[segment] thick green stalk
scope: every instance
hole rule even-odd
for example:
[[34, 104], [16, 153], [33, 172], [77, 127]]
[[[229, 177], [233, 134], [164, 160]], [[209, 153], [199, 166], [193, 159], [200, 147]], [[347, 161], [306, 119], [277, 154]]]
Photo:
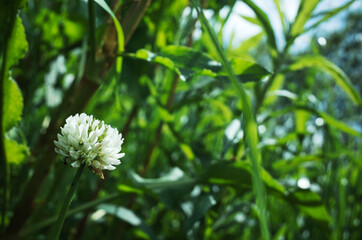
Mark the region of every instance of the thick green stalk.
[[3, 134], [4, 136], [3, 129], [3, 118], [4, 90], [6, 61], [7, 57], [7, 41], [6, 39], [4, 46], [2, 59], [2, 63], [0, 73], [0, 163], [1, 175], [0, 179], [0, 183], [3, 189], [1, 212], [1, 232], [4, 230], [6, 210], [7, 206], [7, 161], [5, 153], [4, 143]]
[[261, 169], [260, 165], [261, 161], [261, 156], [258, 150], [258, 138], [257, 125], [254, 116], [249, 98], [247, 95], [246, 91], [241, 83], [239, 84], [237, 79], [219, 43], [215, 34], [209, 25], [207, 20], [202, 11], [199, 7], [195, 1], [191, 1], [191, 2], [197, 10], [200, 21], [205, 29], [209, 35], [214, 45], [215, 46], [223, 64], [223, 65], [227, 72], [231, 81], [238, 93], [238, 94], [242, 101], [244, 117], [245, 117], [245, 126], [246, 140], [249, 147], [249, 152], [250, 158], [252, 165], [253, 175], [252, 173], [253, 181], [253, 189], [256, 196], [256, 202], [259, 212], [259, 216], [261, 228], [263, 239], [268, 240], [270, 239], [270, 233], [269, 233], [267, 216], [266, 207], [267, 204], [265, 187], [260, 175]]
[[4, 97], [4, 88], [6, 79], [7, 63], [8, 45], [9, 39], [12, 33], [15, 19], [16, 15], [16, 6], [15, 2], [10, 4], [9, 14], [7, 19], [8, 27], [6, 30], [4, 40], [2, 52], [2, 58], [0, 74], [0, 185], [3, 189], [2, 200], [1, 213], [0, 232], [3, 232], [5, 227], [5, 222], [7, 206], [8, 199], [9, 185], [8, 166], [6, 157], [4, 137], [3, 121]]
[[50, 240], [58, 240], [64, 221], [67, 215], [68, 210], [73, 198], [76, 189], [80, 179], [82, 173], [85, 166], [85, 164], [82, 164], [78, 169], [76, 174], [74, 178], [65, 200], [64, 200], [62, 208], [60, 212], [56, 223], [51, 233], [48, 238]]

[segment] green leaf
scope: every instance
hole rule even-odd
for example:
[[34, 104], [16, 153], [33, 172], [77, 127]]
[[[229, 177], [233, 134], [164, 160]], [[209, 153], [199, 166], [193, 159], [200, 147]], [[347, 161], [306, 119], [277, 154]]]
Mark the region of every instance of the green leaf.
[[13, 140], [5, 139], [5, 145], [7, 162], [11, 164], [15, 164], [17, 165], [22, 163], [30, 154], [30, 152], [27, 146], [20, 144]]
[[281, 74], [277, 74], [274, 78], [274, 79], [271, 85], [268, 89], [266, 96], [263, 102], [264, 106], [267, 106], [273, 104], [276, 100], [278, 96], [281, 96], [281, 94], [286, 93], [286, 90], [279, 90], [282, 88], [285, 81], [285, 75]]
[[101, 204], [96, 208], [101, 209], [108, 213], [118, 217], [119, 218], [125, 221], [134, 226], [139, 226], [141, 223], [141, 219], [135, 214], [130, 210], [126, 208], [119, 206], [115, 206], [117, 205], [102, 203], [104, 204]]
[[[328, 214], [323, 204], [319, 195], [309, 190], [299, 189], [291, 191], [286, 191], [285, 187], [273, 178], [268, 172], [263, 169], [261, 175], [263, 181], [267, 188], [268, 193], [285, 200], [293, 206], [298, 206], [298, 208], [310, 217], [318, 221], [329, 221], [330, 219]], [[250, 163], [245, 162], [229, 163], [225, 162], [213, 165], [206, 170], [201, 176], [200, 179], [201, 183], [205, 183], [227, 185], [231, 185], [236, 189], [247, 189], [251, 188], [251, 168]], [[314, 209], [317, 212], [313, 212]]]
[[326, 208], [322, 202], [320, 196], [316, 193], [313, 192], [309, 190], [301, 189], [298, 188], [292, 192], [290, 192], [286, 199], [297, 206], [300, 210], [313, 219], [320, 222], [329, 223], [331, 219], [326, 209]]
[[179, 75], [181, 80], [186, 81], [193, 77], [196, 74], [206, 75], [214, 78], [221, 69], [221, 64], [213, 60], [205, 54], [201, 52], [188, 47], [180, 46], [174, 46], [170, 45], [163, 48], [159, 54], [156, 54], [144, 49], [140, 49], [134, 54], [127, 54], [126, 56], [144, 60], [146, 61], [160, 64], [174, 71]]
[[322, 155], [302, 155], [293, 158], [289, 160], [284, 159], [280, 160], [277, 161], [273, 163], [273, 168], [276, 170], [281, 171], [279, 170], [286, 171], [287, 171], [295, 169], [299, 169], [300, 164], [302, 164], [306, 162], [314, 162], [318, 161], [318, 162], [326, 158]]
[[23, 107], [23, 98], [19, 89], [15, 81], [11, 79], [4, 79], [4, 96], [3, 117], [3, 127], [4, 131], [7, 131], [14, 126], [20, 121]]
[[6, 69], [8, 69], [17, 63], [19, 59], [23, 58], [28, 49], [28, 44], [26, 40], [25, 31], [22, 22], [21, 18], [17, 16], [14, 23], [13, 30], [11, 36], [8, 40], [7, 53], [7, 64]]
[[260, 65], [253, 62], [249, 61], [239, 58], [232, 58], [231, 61], [231, 66], [234, 72], [242, 81], [242, 82], [257, 81], [261, 80], [264, 77], [270, 75], [270, 72]]
[[307, 133], [306, 129], [307, 125], [307, 121], [308, 121], [310, 117], [310, 113], [302, 110], [296, 110], [295, 113], [295, 118], [296, 132], [299, 134], [305, 134]]
[[[118, 20], [112, 11], [104, 0], [93, 0], [100, 6], [110, 15], [115, 25], [117, 33], [118, 50], [118, 54], [122, 54], [124, 50], [124, 34], [121, 26]], [[118, 58], [117, 56], [116, 69], [117, 73], [119, 73], [121, 72], [122, 64], [122, 58], [120, 55]]]
[[7, 54], [4, 83], [3, 110], [3, 128], [5, 132], [18, 123], [21, 118], [21, 115], [23, 107], [23, 98], [19, 89], [15, 81], [11, 79], [9, 75], [10, 71], [10, 68], [18, 62], [18, 60], [24, 57], [27, 50], [28, 50], [28, 46], [25, 35], [25, 31], [20, 18], [16, 17], [11, 35], [9, 39], [8, 38]]
[[[156, 54], [145, 49], [140, 49], [135, 53], [130, 53], [124, 54], [124, 56], [143, 60], [163, 65], [164, 66], [178, 74], [181, 80], [186, 81], [190, 80], [194, 75], [202, 75], [212, 77], [226, 78], [227, 74], [222, 68], [221, 64], [200, 51], [183, 46], [178, 46], [170, 45], [161, 49], [160, 53]], [[235, 73], [242, 82], [257, 81], [270, 74], [266, 69], [256, 63], [239, 58], [232, 58], [231, 63]]]
[[298, 106], [295, 108], [303, 110], [308, 111], [315, 114], [319, 116], [325, 120], [327, 124], [349, 134], [359, 137], [362, 137], [362, 134], [355, 130], [349, 127], [349, 126], [342, 122], [334, 118], [326, 113], [319, 111], [316, 110], [306, 106]]
[[118, 190], [119, 190], [123, 192], [132, 193], [136, 193], [141, 195], [143, 194], [142, 190], [138, 189], [139, 188], [134, 188], [134, 187], [123, 184], [120, 184], [117, 186]]
[[258, 18], [251, 17], [247, 16], [241, 16], [242, 18], [251, 23], [258, 26], [263, 27], [261, 23]]
[[242, 43], [238, 48], [229, 50], [227, 53], [228, 56], [233, 57], [242, 57], [248, 60], [252, 61], [252, 57], [249, 55], [249, 51], [257, 47], [261, 40], [262, 40], [264, 34], [265, 33], [261, 32], [251, 37], [243, 42]]
[[320, 0], [301, 0], [296, 18], [296, 19], [291, 29], [291, 34], [294, 38], [295, 37], [299, 35], [304, 31], [304, 27], [305, 23], [309, 20], [315, 7], [316, 7]]
[[313, 16], [312, 18], [316, 18], [322, 16], [322, 18], [317, 22], [311, 26], [307, 29], [304, 31], [308, 31], [316, 28], [317, 26], [326, 21], [330, 18], [336, 15], [343, 10], [347, 8], [353, 3], [355, 2], [355, 0], [351, 0], [353, 1], [348, 2], [340, 7], [336, 8], [326, 12], [322, 12], [315, 15], [317, 16]]
[[212, 196], [210, 195], [201, 195], [193, 199], [193, 211], [190, 217], [186, 219], [185, 224], [185, 230], [187, 231], [193, 227], [195, 223], [205, 216], [205, 215], [210, 208], [216, 204], [216, 202]]
[[352, 101], [361, 106], [362, 106], [362, 100], [360, 96], [353, 86], [350, 80], [346, 74], [337, 66], [322, 56], [318, 55], [308, 55], [299, 58], [292, 64], [288, 67], [288, 70], [293, 71], [299, 70], [304, 68], [311, 67], [323, 70], [332, 76], [335, 80], [338, 85], [348, 94]]
[[285, 21], [283, 13], [280, 7], [280, 1], [278, 0], [274, 0], [274, 3], [278, 11], [281, 23], [283, 27], [284, 32], [286, 28], [285, 26], [285, 22], [283, 21]]
[[148, 235], [151, 239], [156, 239], [156, 236], [153, 230], [132, 211], [128, 209], [121, 206], [117, 206], [112, 204], [108, 204], [104, 203], [105, 204], [100, 204], [97, 208], [106, 212], [107, 213], [117, 217], [118, 218], [138, 228]]
[[273, 49], [277, 50], [276, 39], [275, 41], [274, 31], [272, 26], [265, 12], [262, 11], [253, 1], [249, 0], [243, 0], [254, 12], [261, 23], [261, 24], [267, 35], [268, 39], [268, 43]]
[[[270, 239], [270, 234], [268, 226], [266, 195], [265, 187], [260, 175], [262, 158], [258, 148], [257, 148], [259, 140], [258, 137], [258, 131], [256, 122], [250, 100], [243, 85], [238, 82], [231, 66], [228, 61], [224, 52], [214, 32], [211, 28], [202, 10], [196, 1], [190, 1], [195, 8], [198, 14], [198, 17], [202, 25], [210, 37], [226, 71], [232, 84], [241, 100], [245, 121], [245, 137], [249, 150], [248, 154], [252, 165], [253, 190], [256, 197], [256, 203], [259, 213], [259, 217], [261, 228], [262, 237], [267, 240]], [[263, 24], [265, 19], [259, 17]], [[248, 1], [250, 6], [255, 5]]]
[[[215, 164], [210, 167], [201, 175], [200, 180], [202, 182], [207, 182], [213, 184], [230, 184], [235, 185], [242, 188], [251, 188], [251, 172], [252, 172], [250, 163], [246, 162], [227, 163], [223, 162], [224, 163]], [[269, 191], [283, 195], [285, 194], [285, 188], [268, 174], [263, 168], [261, 172], [261, 177], [264, 183]]]
[[162, 177], [158, 178], [149, 179], [143, 178], [131, 171], [131, 177], [133, 181], [136, 186], [143, 187], [158, 195], [161, 200], [168, 208], [173, 209], [180, 209], [180, 204], [186, 196], [190, 193], [196, 182], [196, 180], [185, 176], [183, 172], [178, 168], [173, 168], [170, 172]]

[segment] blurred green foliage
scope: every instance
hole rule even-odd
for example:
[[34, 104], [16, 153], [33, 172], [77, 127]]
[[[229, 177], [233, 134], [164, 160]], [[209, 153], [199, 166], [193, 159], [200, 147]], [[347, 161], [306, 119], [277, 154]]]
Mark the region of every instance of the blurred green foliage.
[[[195, 9], [185, 0], [95, 1], [95, 9], [88, 10], [88, 1], [46, 0], [13, 1], [3, 0], [0, 4], [0, 103], [1, 107], [0, 176], [1, 239], [44, 239], [48, 234], [75, 173], [73, 169], [57, 160], [53, 142], [67, 116], [84, 111], [119, 129], [125, 137], [123, 162], [116, 170], [106, 173], [104, 182], [89, 170], [83, 175], [75, 198], [61, 234], [62, 239], [261, 239], [261, 215], [255, 192], [255, 173], [249, 153], [254, 147], [261, 158], [260, 179], [266, 190], [266, 218], [271, 239], [361, 239], [362, 160], [361, 61], [361, 12], [352, 10], [361, 6], [357, 1], [346, 1], [335, 8], [318, 10], [319, 6], [329, 1], [301, 0], [294, 20], [289, 20], [283, 1], [201, 1], [201, 5], [238, 82], [246, 91], [258, 129], [258, 146], [249, 146], [244, 102], [238, 95], [212, 38], [202, 28]], [[234, 17], [238, 8], [247, 8], [255, 15], [238, 17], [260, 29], [259, 33], [241, 42], [226, 34], [227, 24], [238, 25]], [[323, 35], [324, 23], [344, 13], [344, 31]], [[275, 25], [267, 8], [272, 5], [281, 26]], [[308, 47], [302, 49], [298, 43], [302, 39]]]

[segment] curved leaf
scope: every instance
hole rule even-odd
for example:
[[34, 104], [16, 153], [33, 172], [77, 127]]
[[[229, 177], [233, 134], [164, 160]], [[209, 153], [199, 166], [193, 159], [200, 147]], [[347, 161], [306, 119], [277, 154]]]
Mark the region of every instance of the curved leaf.
[[291, 63], [287, 70], [294, 71], [309, 67], [312, 67], [320, 69], [326, 72], [332, 76], [335, 80], [338, 85], [343, 88], [343, 89], [356, 104], [362, 106], [362, 100], [360, 96], [354, 88], [350, 80], [346, 74], [337, 66], [325, 58], [319, 55], [309, 55], [298, 58], [292, 65]]
[[274, 33], [273, 28], [268, 18], [268, 17], [256, 4], [249, 0], [243, 0], [254, 12], [261, 23], [261, 24], [267, 35], [268, 39], [268, 43], [273, 49], [277, 50], [276, 42]]
[[[263, 169], [261, 175], [263, 181], [267, 188], [268, 192], [287, 201], [292, 205], [296, 205], [299, 209], [310, 217], [318, 221], [329, 222], [330, 218], [327, 211], [318, 194], [309, 190], [299, 189], [291, 191], [287, 191], [284, 186], [274, 179], [272, 177], [268, 172]], [[201, 175], [200, 180], [202, 183], [206, 183], [226, 185], [231, 185], [236, 189], [251, 188], [251, 167], [249, 163], [245, 162], [230, 163], [222, 162], [223, 163], [216, 164], [210, 167]]]
[[19, 144], [15, 141], [13, 140], [5, 139], [6, 158], [7, 158], [8, 163], [13, 164], [19, 164], [23, 162], [30, 154], [28, 147], [24, 145]]
[[17, 16], [14, 23], [13, 30], [11, 36], [8, 41], [7, 56], [7, 64], [6, 69], [8, 69], [17, 63], [19, 59], [23, 58], [28, 50], [28, 44], [26, 40], [25, 31], [22, 22], [21, 18]]
[[[140, 49], [135, 53], [130, 53], [124, 54], [124, 56], [138, 59], [159, 64], [160, 64], [177, 73], [182, 81], [187, 81], [196, 75], [202, 75], [212, 77], [219, 77], [223, 78], [227, 76], [227, 74], [222, 68], [221, 64], [200, 51], [188, 47], [170, 45], [161, 49], [161, 52], [157, 54], [144, 49]], [[243, 82], [253, 81], [257, 81], [270, 74], [265, 68], [256, 63], [239, 58], [231, 58], [231, 65], [236, 75], [238, 75], [239, 80]]]
[[23, 98], [19, 89], [18, 86], [14, 80], [10, 79], [5, 79], [4, 86], [4, 96], [3, 117], [3, 128], [6, 132], [7, 131], [12, 127], [14, 126], [20, 121], [23, 107]]
[[297, 15], [294, 23], [291, 29], [291, 33], [292, 37], [296, 37], [301, 34], [304, 30], [304, 26], [311, 16], [313, 11], [319, 2], [321, 0], [302, 0], [300, 3]]
[[[118, 49], [118, 54], [121, 54], [124, 50], [124, 34], [121, 26], [118, 20], [112, 11], [104, 0], [94, 0], [100, 6], [110, 15], [115, 25], [117, 33]], [[121, 71], [122, 65], [122, 58], [119, 56], [118, 58], [117, 56], [116, 69], [118, 73]], [[93, 1], [92, 0], [88, 0], [91, 1]]]

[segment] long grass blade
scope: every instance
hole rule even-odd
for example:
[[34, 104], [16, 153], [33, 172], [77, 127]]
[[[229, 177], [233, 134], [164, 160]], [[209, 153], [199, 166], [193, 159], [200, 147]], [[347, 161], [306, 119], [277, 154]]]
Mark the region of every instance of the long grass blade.
[[231, 81], [237, 91], [239, 96], [242, 100], [245, 123], [246, 141], [249, 147], [249, 152], [250, 158], [252, 165], [253, 175], [253, 189], [256, 196], [256, 202], [259, 212], [259, 216], [261, 228], [263, 239], [268, 240], [270, 239], [270, 235], [268, 227], [267, 213], [266, 208], [267, 203], [265, 187], [261, 179], [260, 172], [261, 156], [259, 151], [257, 147], [258, 145], [258, 135], [257, 126], [252, 109], [251, 105], [250, 100], [242, 84], [239, 84], [235, 75], [221, 47], [215, 34], [211, 28], [199, 5], [196, 1], [190, 1], [195, 8], [198, 14], [199, 19], [201, 23], [210, 37], [222, 61], [223, 66], [226, 70]]

